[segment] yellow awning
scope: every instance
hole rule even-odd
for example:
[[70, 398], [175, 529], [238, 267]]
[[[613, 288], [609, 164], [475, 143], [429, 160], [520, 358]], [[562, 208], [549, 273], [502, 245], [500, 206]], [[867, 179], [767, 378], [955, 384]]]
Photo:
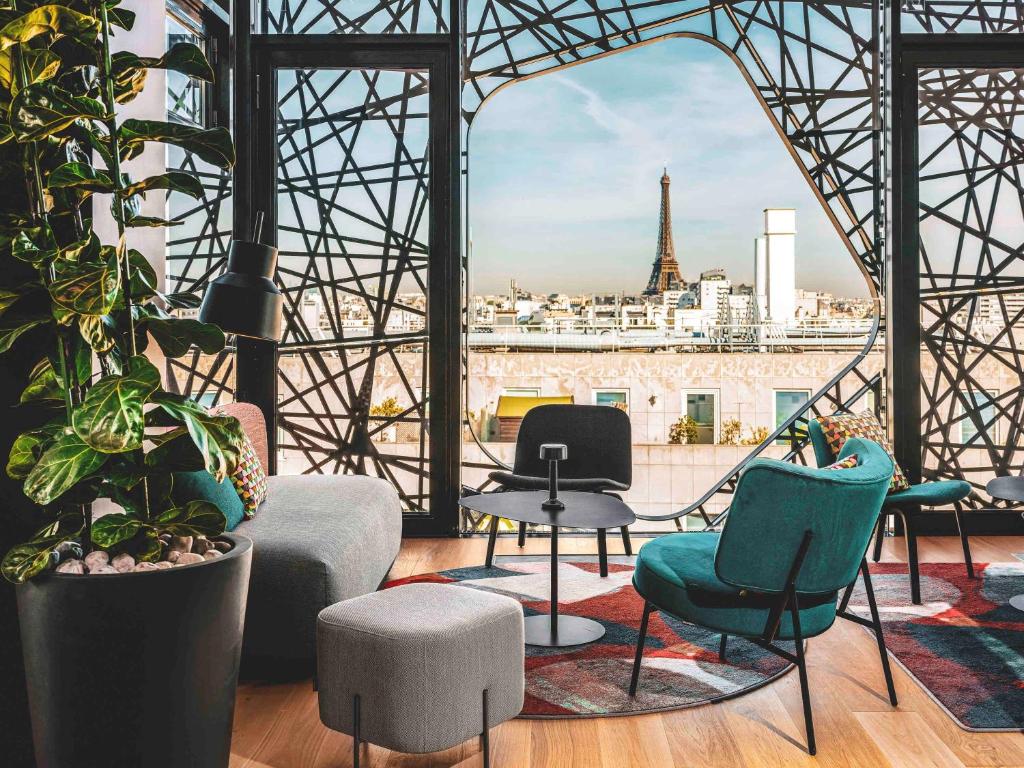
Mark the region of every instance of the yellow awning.
[[551, 404], [572, 404], [574, 400], [572, 395], [568, 395], [549, 397], [527, 396], [509, 396], [503, 395], [499, 397], [496, 413], [497, 418], [521, 418], [531, 409], [537, 406]]

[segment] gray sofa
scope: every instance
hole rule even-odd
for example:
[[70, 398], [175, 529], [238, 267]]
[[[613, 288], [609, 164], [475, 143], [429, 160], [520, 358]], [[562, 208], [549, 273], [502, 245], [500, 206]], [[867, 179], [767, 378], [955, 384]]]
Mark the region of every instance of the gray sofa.
[[[277, 475], [268, 477], [268, 496], [252, 519], [243, 521], [234, 531], [253, 540], [254, 546], [242, 652], [248, 666], [268, 664], [281, 668], [313, 664], [316, 648], [316, 618], [322, 609], [337, 602], [374, 591], [383, 582], [401, 546], [402, 512], [397, 492], [391, 484], [377, 478], [348, 475]], [[239, 418], [262, 460], [266, 465], [266, 443], [262, 415], [255, 406], [239, 403], [223, 406], [219, 411]]]

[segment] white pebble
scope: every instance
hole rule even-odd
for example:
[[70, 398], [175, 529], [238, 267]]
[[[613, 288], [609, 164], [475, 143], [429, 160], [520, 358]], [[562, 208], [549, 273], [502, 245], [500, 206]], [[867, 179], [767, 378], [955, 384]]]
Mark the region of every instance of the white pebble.
[[204, 562], [203, 556], [189, 552], [182, 552], [176, 560], [176, 565], [186, 565]]
[[86, 555], [84, 559], [85, 565], [88, 569], [91, 572], [102, 566], [108, 565], [110, 560], [108, 553], [101, 550], [94, 550]]
[[131, 571], [136, 565], [135, 559], [129, 554], [125, 553], [122, 553], [115, 556], [111, 562], [111, 566], [119, 572], [123, 573]]
[[70, 559], [62, 562], [57, 566], [56, 571], [59, 573], [65, 573], [79, 575], [85, 574], [85, 566], [82, 560], [75, 559]]

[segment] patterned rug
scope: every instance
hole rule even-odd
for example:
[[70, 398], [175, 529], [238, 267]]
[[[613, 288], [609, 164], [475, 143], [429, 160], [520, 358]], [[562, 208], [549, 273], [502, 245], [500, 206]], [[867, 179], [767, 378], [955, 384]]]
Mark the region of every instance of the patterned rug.
[[[900, 664], [963, 729], [975, 731], [1018, 731], [1024, 728], [1024, 613], [1008, 605], [1009, 598], [1024, 592], [1024, 563], [975, 564], [976, 580], [968, 579], [962, 563], [921, 563], [922, 606], [911, 605], [906, 564], [872, 564], [872, 579], [885, 629], [887, 647]], [[850, 607], [867, 618], [868, 611], [862, 590], [856, 591]]]
[[[644, 603], [631, 585], [633, 557], [609, 557], [609, 577], [600, 578], [596, 556], [564, 558], [559, 567], [560, 612], [587, 617], [603, 623], [607, 633], [596, 643], [564, 649], [553, 649], [530, 646], [526, 647], [526, 697], [522, 718], [572, 718], [623, 715], [679, 709], [730, 698], [763, 686], [791, 668], [787, 662], [745, 641], [731, 639], [725, 663], [718, 659], [719, 635], [683, 623], [658, 613], [651, 616], [639, 691], [635, 699], [628, 698], [628, 686]], [[509, 556], [495, 558], [494, 568], [468, 567], [417, 576], [388, 583], [388, 587], [411, 582], [453, 583], [512, 596], [522, 602], [526, 615], [548, 614], [550, 561], [547, 557]]]

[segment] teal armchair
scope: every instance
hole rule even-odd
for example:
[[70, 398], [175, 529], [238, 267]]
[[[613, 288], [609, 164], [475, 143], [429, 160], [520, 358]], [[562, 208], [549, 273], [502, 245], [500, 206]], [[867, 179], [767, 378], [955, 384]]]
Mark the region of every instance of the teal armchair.
[[[967, 575], [974, 579], [974, 572], [967, 531], [958, 503], [970, 496], [971, 485], [964, 480], [942, 480], [925, 482], [913, 485], [909, 489], [886, 495], [878, 521], [873, 556], [874, 563], [880, 560], [888, 515], [898, 514], [902, 519], [907, 548], [908, 567], [911, 586], [911, 599], [914, 604], [921, 604], [919, 565], [916, 537], [916, 516], [921, 507], [934, 507], [953, 504], [955, 518], [962, 545]], [[818, 466], [823, 467], [835, 461], [819, 422], [812, 418], [809, 422], [809, 434]]]
[[[896, 698], [865, 554], [894, 468], [888, 454], [874, 442], [852, 437], [844, 447], [841, 457], [857, 454], [858, 466], [841, 470], [817, 469], [769, 459], [753, 460], [739, 477], [727, 520], [721, 532], [673, 533], [645, 544], [638, 555], [632, 583], [645, 602], [630, 686], [630, 696], [636, 695], [650, 614], [659, 611], [722, 634], [721, 656], [725, 655], [727, 636], [742, 637], [794, 663], [799, 671], [809, 753], [816, 752], [803, 642], [830, 629], [837, 615], [874, 630], [891, 703], [896, 706]], [[863, 577], [872, 620], [847, 612], [847, 604], [859, 571]], [[793, 641], [793, 651], [780, 647], [778, 641]]]

